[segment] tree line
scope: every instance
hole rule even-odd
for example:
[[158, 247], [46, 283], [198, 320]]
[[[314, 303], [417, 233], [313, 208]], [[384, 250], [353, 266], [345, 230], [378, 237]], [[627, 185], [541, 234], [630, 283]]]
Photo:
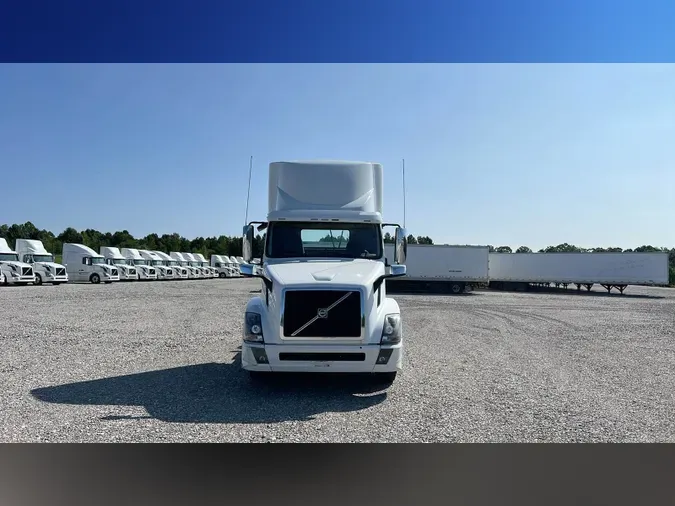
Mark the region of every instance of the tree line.
[[[175, 233], [159, 235], [155, 233], [149, 234], [141, 238], [135, 238], [127, 230], [117, 231], [113, 233], [89, 229], [79, 231], [70, 226], [57, 235], [50, 231], [37, 228], [31, 221], [23, 224], [0, 225], [0, 237], [5, 238], [12, 249], [17, 238], [40, 240], [48, 251], [60, 258], [63, 242], [84, 244], [98, 252], [101, 246], [155, 250], [167, 252], [175, 251], [180, 252], [202, 253], [208, 260], [212, 254], [235, 256], [242, 256], [242, 240], [240, 236], [199, 237], [192, 239], [188, 239]], [[540, 249], [539, 253], [565, 252], [669, 252], [670, 284], [675, 286], [675, 248], [656, 247], [651, 245], [643, 245], [630, 250], [617, 247], [606, 247], [584, 248], [565, 243]], [[264, 235], [256, 235], [253, 246], [254, 257], [261, 257], [264, 249]], [[408, 235], [408, 244], [434, 244], [430, 237]], [[507, 246], [497, 246], [489, 245], [490, 251], [494, 252], [513, 253], [512, 247]], [[514, 253], [532, 253], [532, 249], [526, 246], [519, 246]], [[384, 243], [393, 243], [394, 239], [388, 231], [384, 237]]]
[[[78, 231], [70, 226], [57, 235], [50, 231], [37, 228], [31, 221], [23, 224], [0, 225], [0, 236], [6, 239], [10, 247], [14, 249], [16, 239], [27, 239], [40, 240], [46, 249], [57, 257], [61, 255], [63, 243], [75, 243], [84, 244], [99, 253], [101, 246], [155, 250], [167, 252], [175, 251], [180, 252], [201, 253], [209, 260], [211, 254], [234, 256], [242, 256], [242, 236], [232, 237], [222, 235], [218, 237], [199, 237], [192, 239], [188, 239], [176, 233], [159, 235], [155, 233], [149, 234], [141, 238], [137, 238], [130, 234], [127, 230], [117, 231], [113, 233], [89, 229]], [[253, 252], [256, 257], [262, 256], [264, 245], [264, 237], [259, 235], [255, 237]]]

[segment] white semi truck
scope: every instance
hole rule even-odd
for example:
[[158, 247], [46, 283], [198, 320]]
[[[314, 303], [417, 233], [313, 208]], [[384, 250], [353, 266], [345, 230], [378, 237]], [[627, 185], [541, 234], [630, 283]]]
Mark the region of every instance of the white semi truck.
[[234, 266], [228, 256], [212, 254], [211, 257], [211, 267], [215, 269], [218, 274], [219, 278], [234, 277], [235, 275]]
[[35, 276], [33, 267], [29, 264], [19, 260], [19, 254], [10, 248], [5, 238], [0, 238], [0, 271], [3, 275], [3, 283], [7, 285], [11, 284], [20, 285], [26, 285], [30, 283], [35, 283]]
[[108, 247], [102, 246], [99, 251], [101, 255], [103, 255], [106, 264], [116, 267], [118, 270], [120, 281], [132, 281], [140, 279], [139, 278], [138, 268], [131, 264], [131, 262], [121, 254], [119, 248], [115, 247]]
[[65, 266], [54, 262], [54, 256], [46, 250], [41, 240], [17, 239], [15, 247], [21, 261], [31, 265], [35, 276], [35, 280], [34, 284], [39, 285], [46, 283], [57, 285], [68, 282], [68, 277]]
[[[416, 291], [433, 292], [437, 291], [458, 294], [464, 292], [466, 288], [489, 283], [489, 246], [435, 245], [407, 244], [406, 275], [397, 279], [391, 283], [391, 289], [411, 289]], [[394, 246], [390, 244], [385, 244], [385, 251], [387, 259], [391, 261], [394, 255]]]
[[74, 243], [64, 243], [62, 251], [62, 261], [66, 267], [67, 273], [71, 282], [89, 282], [94, 284], [98, 284], [102, 281], [107, 284], [120, 280], [117, 267], [106, 264], [104, 257], [85, 245]]
[[121, 248], [120, 252], [127, 260], [128, 264], [134, 266], [136, 269], [140, 280], [153, 281], [158, 279], [157, 270], [156, 268], [152, 266], [150, 262], [142, 257], [138, 250], [134, 248]]
[[205, 270], [208, 276], [212, 278], [218, 277], [218, 271], [213, 267], [209, 263], [206, 259], [203, 254], [199, 253], [194, 253], [193, 255], [198, 262], [200, 263], [200, 267]]
[[196, 268], [199, 274], [198, 277], [202, 279], [205, 278], [209, 278], [210, 274], [201, 266], [201, 262], [197, 260], [194, 254], [185, 252], [181, 254], [188, 262], [189, 266]]
[[155, 250], [154, 253], [164, 261], [164, 265], [171, 268], [174, 274], [174, 279], [188, 279], [189, 273], [187, 267], [180, 266], [179, 262], [166, 253], [161, 251]]
[[164, 264], [164, 260], [155, 253], [153, 251], [141, 249], [142, 250], [138, 250], [142, 258], [148, 261], [151, 266], [157, 271], [157, 280], [173, 280], [175, 276], [172, 268]]
[[[245, 263], [239, 266], [243, 275], [261, 279], [262, 294], [249, 300], [243, 315], [243, 334], [241, 366], [255, 377], [268, 372], [331, 372], [372, 373], [386, 384], [393, 382], [402, 366], [403, 334], [401, 314], [398, 303], [387, 295], [386, 279], [405, 275], [406, 233], [402, 227], [383, 223], [383, 169], [379, 163], [330, 161], [272, 162], [269, 167], [268, 210], [266, 222], [252, 222], [244, 227], [243, 261], [251, 262], [255, 227], [267, 230], [265, 249], [260, 265]], [[384, 256], [383, 231], [384, 226], [395, 226], [396, 247], [392, 266]]]
[[170, 252], [169, 255], [170, 257], [178, 262], [178, 264], [188, 270], [188, 277], [191, 279], [196, 279], [200, 278], [200, 269], [196, 267], [190, 265], [190, 262], [185, 258], [183, 253], [177, 252]]
[[667, 285], [669, 281], [669, 255], [665, 252], [595, 252], [531, 253], [498, 253], [494, 252], [489, 254], [489, 262], [490, 288], [506, 290], [527, 290], [533, 286], [553, 286], [566, 288], [574, 284], [579, 292], [583, 286], [590, 292], [594, 284], [599, 284], [609, 292], [615, 287], [622, 295], [627, 285]]
[[231, 263], [232, 261], [233, 269], [234, 273], [236, 277], [241, 277], [240, 263], [235, 256], [229, 256]]

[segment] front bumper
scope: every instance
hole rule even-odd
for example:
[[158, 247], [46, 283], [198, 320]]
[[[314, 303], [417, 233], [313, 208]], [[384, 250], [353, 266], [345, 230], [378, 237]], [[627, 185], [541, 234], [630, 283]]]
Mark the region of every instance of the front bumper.
[[[241, 365], [244, 370], [255, 371], [282, 372], [316, 372], [339, 373], [371, 373], [400, 371], [402, 367], [402, 344], [391, 346], [369, 345], [286, 345], [258, 344], [242, 342]], [[331, 359], [330, 354], [364, 354], [363, 360], [339, 360]], [[391, 353], [386, 363], [377, 363], [380, 352], [386, 350]], [[257, 361], [255, 352], [260, 353], [263, 349], [267, 358], [265, 363]], [[316, 360], [312, 359], [306, 355], [316, 353], [327, 354]], [[292, 359], [288, 360], [282, 359], [282, 354]]]
[[10, 274], [6, 276], [6, 280], [11, 284], [20, 283], [35, 283], [35, 279], [36, 279], [34, 274], [29, 276], [14, 276]]
[[68, 276], [66, 275], [53, 275], [46, 273], [44, 274], [43, 275], [43, 282], [52, 283], [67, 283], [68, 281]]

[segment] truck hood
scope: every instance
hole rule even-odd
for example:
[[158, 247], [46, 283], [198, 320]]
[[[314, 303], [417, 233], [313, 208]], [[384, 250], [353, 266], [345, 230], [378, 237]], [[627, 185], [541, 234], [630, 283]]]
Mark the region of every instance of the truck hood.
[[31, 266], [33, 265], [18, 261], [0, 261], [1, 264], [14, 265], [12, 266], [19, 267], [33, 267]]
[[357, 259], [350, 260], [292, 261], [278, 264], [266, 265], [265, 268], [274, 284], [285, 286], [302, 285], [340, 285], [363, 286], [371, 285], [377, 278], [385, 273], [384, 263], [380, 261]]
[[37, 264], [54, 269], [60, 268], [64, 268], [66, 266], [53, 262], [37, 262]]

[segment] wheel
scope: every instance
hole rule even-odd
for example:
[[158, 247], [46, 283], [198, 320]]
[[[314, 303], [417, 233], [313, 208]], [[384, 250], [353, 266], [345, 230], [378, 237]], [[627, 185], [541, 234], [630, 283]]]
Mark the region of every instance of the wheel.
[[451, 292], [454, 294], [458, 294], [464, 291], [464, 284], [462, 283], [452, 283], [451, 286]]
[[397, 371], [393, 371], [395, 372], [374, 373], [376, 382], [377, 383], [387, 387], [393, 384], [397, 376]]
[[99, 275], [97, 273], [93, 273], [90, 277], [90, 282], [94, 284], [99, 284], [101, 280]]
[[225, 278], [226, 276], [227, 275], [223, 272], [221, 272], [220, 274], [219, 272], [219, 277], [221, 278]]
[[36, 273], [35, 276], [35, 280], [34, 284], [37, 285], [42, 285], [42, 279], [40, 275]]

